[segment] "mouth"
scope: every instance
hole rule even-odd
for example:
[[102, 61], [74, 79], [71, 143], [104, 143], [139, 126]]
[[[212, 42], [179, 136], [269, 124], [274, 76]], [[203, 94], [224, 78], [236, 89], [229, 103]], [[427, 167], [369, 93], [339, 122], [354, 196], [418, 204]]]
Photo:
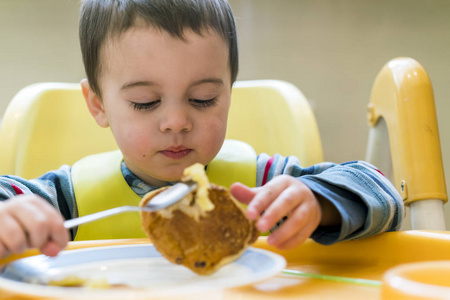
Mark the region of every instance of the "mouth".
[[185, 157], [190, 154], [193, 150], [192, 149], [180, 148], [171, 148], [164, 150], [160, 151], [161, 154], [171, 159], [181, 159]]

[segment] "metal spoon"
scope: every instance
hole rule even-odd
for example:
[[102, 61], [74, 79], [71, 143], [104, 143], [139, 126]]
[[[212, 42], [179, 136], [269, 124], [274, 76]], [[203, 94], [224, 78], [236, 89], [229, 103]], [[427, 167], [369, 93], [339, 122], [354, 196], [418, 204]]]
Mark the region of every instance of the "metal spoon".
[[87, 223], [107, 217], [126, 212], [139, 211], [146, 211], [151, 212], [159, 210], [167, 207], [177, 202], [183, 198], [187, 195], [192, 191], [197, 188], [196, 182], [190, 181], [186, 182], [180, 182], [172, 186], [166, 190], [160, 193], [154, 197], [147, 203], [145, 207], [133, 206], [122, 206], [76, 218], [65, 221], [64, 224], [65, 228], [69, 229], [85, 223]]

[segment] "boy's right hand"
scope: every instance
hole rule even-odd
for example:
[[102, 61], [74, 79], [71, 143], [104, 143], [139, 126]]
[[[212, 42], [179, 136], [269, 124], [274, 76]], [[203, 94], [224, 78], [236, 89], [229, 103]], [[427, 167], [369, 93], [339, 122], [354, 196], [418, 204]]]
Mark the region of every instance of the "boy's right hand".
[[69, 235], [63, 224], [64, 222], [62, 215], [50, 204], [42, 198], [33, 194], [19, 195], [6, 201], [0, 201], [0, 259], [15, 253], [21, 253], [28, 248], [37, 248], [44, 254], [50, 256], [56, 256], [60, 251], [66, 247], [69, 240]]

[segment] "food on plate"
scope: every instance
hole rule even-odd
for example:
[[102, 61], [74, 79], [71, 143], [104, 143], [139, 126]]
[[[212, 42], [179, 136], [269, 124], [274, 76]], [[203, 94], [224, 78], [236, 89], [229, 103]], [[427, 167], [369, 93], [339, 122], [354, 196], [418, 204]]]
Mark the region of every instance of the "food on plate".
[[[205, 275], [212, 274], [224, 265], [239, 258], [248, 246], [256, 240], [259, 234], [254, 223], [246, 217], [244, 208], [229, 192], [226, 188], [210, 183], [206, 175], [203, 164], [195, 164], [184, 170], [182, 181], [194, 180], [198, 184], [197, 188], [177, 203], [164, 209], [154, 212], [141, 212], [142, 223], [143, 229], [161, 255], [173, 263], [183, 265], [198, 274]], [[140, 204], [142, 207], [155, 196], [167, 188], [165, 187], [151, 192], [144, 196]]]
[[68, 275], [61, 279], [50, 279], [46, 285], [52, 286], [65, 287], [78, 287], [98, 289], [126, 288], [130, 288], [128, 285], [120, 283], [109, 283], [106, 278], [83, 278], [76, 275]]
[[105, 289], [113, 287], [108, 283], [109, 282], [105, 279], [98, 279], [86, 278], [88, 279], [83, 278], [73, 275], [69, 275], [62, 279], [58, 280], [50, 280], [48, 283], [49, 286], [72, 287], [82, 287], [99, 288], [103, 288]]

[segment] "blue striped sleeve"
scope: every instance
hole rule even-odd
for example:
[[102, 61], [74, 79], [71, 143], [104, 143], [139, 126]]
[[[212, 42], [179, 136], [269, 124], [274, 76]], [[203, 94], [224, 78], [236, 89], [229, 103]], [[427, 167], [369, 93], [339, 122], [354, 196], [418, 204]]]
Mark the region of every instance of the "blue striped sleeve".
[[51, 171], [36, 179], [27, 180], [18, 176], [6, 175], [8, 176], [0, 176], [0, 200], [5, 200], [20, 194], [37, 194], [46, 200], [61, 212], [65, 219], [70, 219], [78, 216], [74, 195], [70, 172], [71, 170], [70, 166], [65, 165], [57, 170]]
[[355, 161], [338, 164], [325, 162], [306, 168], [302, 168], [297, 158], [291, 156], [285, 157], [278, 155], [271, 157], [265, 154], [260, 154], [257, 161], [257, 186], [263, 185], [263, 177], [268, 181], [274, 177], [283, 174], [294, 176], [303, 182], [314, 192], [329, 200], [337, 209], [341, 216], [342, 223], [339, 228], [319, 227], [311, 237], [318, 242], [324, 244], [331, 244], [339, 241], [367, 237], [383, 232], [399, 230], [404, 214], [403, 201], [395, 188], [383, 174], [373, 166], [366, 162], [360, 161]]

